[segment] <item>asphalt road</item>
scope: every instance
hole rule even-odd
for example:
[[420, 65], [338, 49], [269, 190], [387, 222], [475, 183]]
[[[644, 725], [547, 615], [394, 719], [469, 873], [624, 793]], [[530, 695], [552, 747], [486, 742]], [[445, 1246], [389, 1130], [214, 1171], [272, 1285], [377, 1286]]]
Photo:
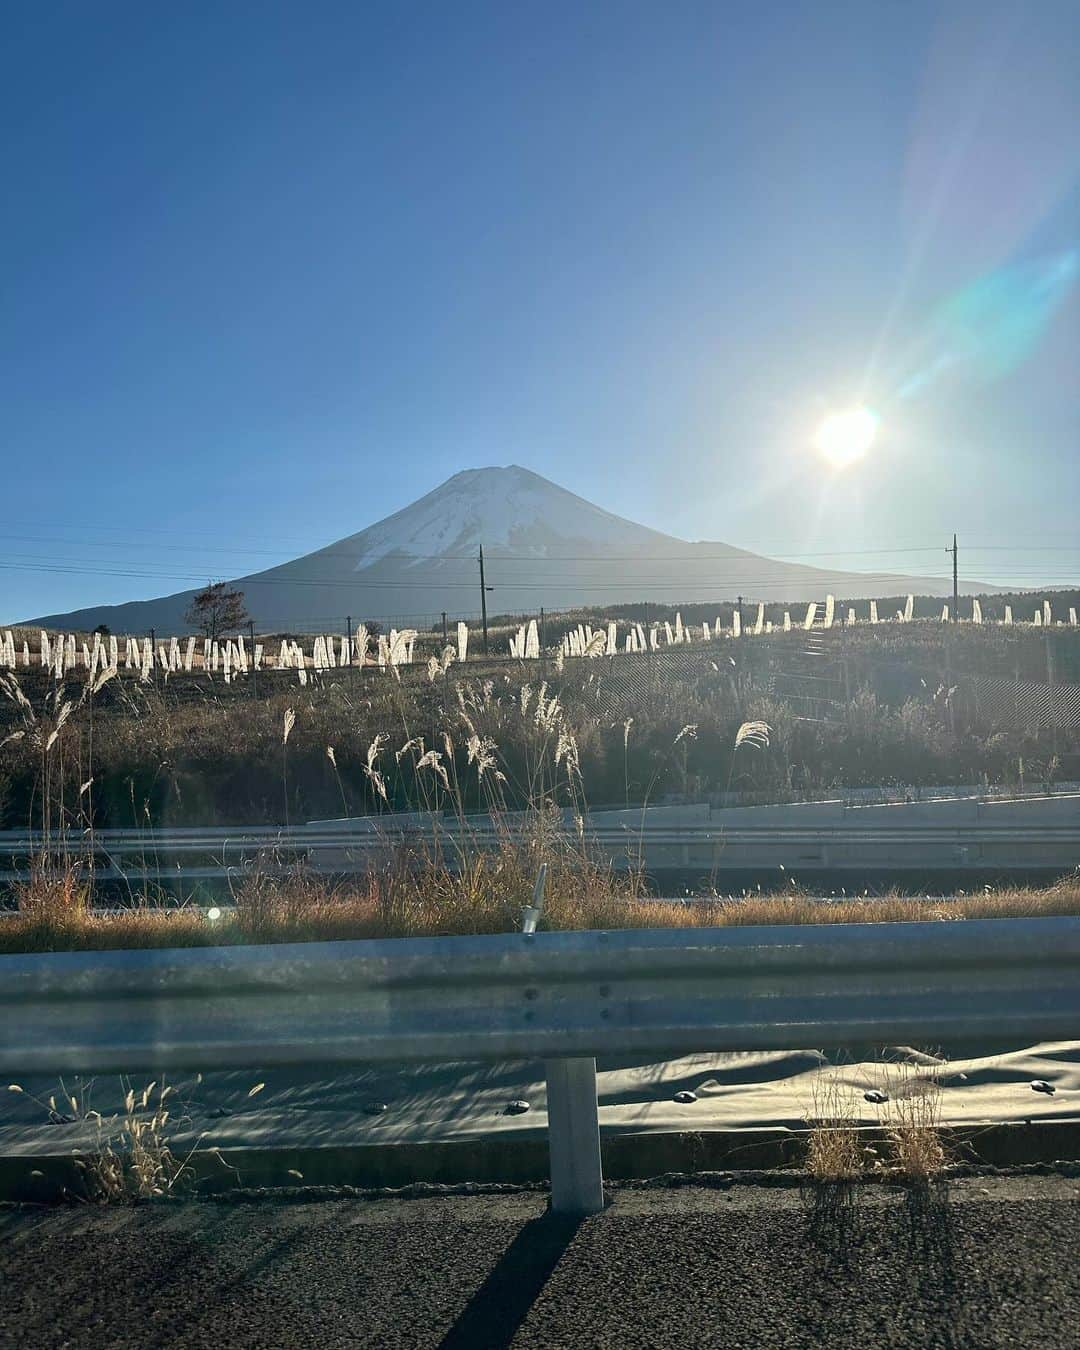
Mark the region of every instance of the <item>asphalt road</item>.
[[894, 1188], [862, 1188], [853, 1199], [759, 1186], [617, 1189], [607, 1211], [578, 1224], [550, 1218], [540, 1193], [411, 1199], [198, 1202], [122, 1209], [0, 1210], [0, 1345], [7, 1347], [293, 1346], [526, 1347], [861, 1347], [1075, 1347], [1080, 1339], [1080, 1179], [1053, 1177], [971, 1178], [924, 1197]]

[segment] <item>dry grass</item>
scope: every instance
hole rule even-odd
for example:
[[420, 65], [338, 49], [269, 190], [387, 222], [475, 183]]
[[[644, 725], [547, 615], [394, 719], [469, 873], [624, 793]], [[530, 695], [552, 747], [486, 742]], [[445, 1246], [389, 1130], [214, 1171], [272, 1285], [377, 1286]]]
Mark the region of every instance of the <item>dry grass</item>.
[[384, 871], [346, 884], [301, 872], [285, 877], [254, 876], [237, 887], [233, 906], [224, 906], [212, 921], [201, 905], [168, 906], [145, 902], [106, 912], [91, 910], [76, 876], [40, 877], [20, 890], [18, 912], [0, 921], [0, 953], [202, 946], [516, 932], [531, 897], [539, 860], [548, 861], [548, 882], [541, 929], [564, 930], [934, 921], [1080, 914], [1080, 883], [1074, 877], [1046, 889], [1009, 888], [940, 900], [889, 895], [824, 903], [801, 893], [675, 903], [646, 897], [640, 877], [591, 863], [570, 850], [507, 848], [469, 856], [457, 868], [436, 857], [404, 858]]
[[[243, 825], [422, 808], [421, 798], [451, 810], [447, 791], [425, 779], [419, 756], [390, 759], [395, 746], [423, 734], [427, 749], [444, 751], [443, 732], [454, 742], [445, 767], [462, 785], [461, 804], [468, 812], [485, 808], [465, 749], [471, 730], [496, 742], [507, 807], [529, 807], [539, 738], [532, 705], [523, 714], [520, 700], [544, 678], [563, 709], [563, 728], [575, 738], [581, 791], [596, 806], [714, 796], [730, 787], [763, 801], [786, 801], [845, 787], [955, 783], [1018, 784], [1043, 785], [1080, 776], [1080, 729], [1052, 729], [1020, 714], [996, 720], [946, 702], [936, 671], [947, 655], [952, 668], [1045, 681], [1046, 643], [1034, 629], [1020, 642], [1011, 631], [971, 625], [938, 636], [924, 652], [921, 625], [904, 625], [889, 639], [882, 624], [835, 635], [846, 651], [864, 653], [837, 722], [806, 722], [772, 692], [776, 673], [786, 668], [784, 635], [731, 647], [737, 668], [716, 644], [699, 643], [694, 660], [661, 667], [655, 680], [627, 685], [621, 666], [585, 661], [543, 671], [517, 664], [456, 666], [432, 683], [423, 667], [407, 668], [401, 684], [374, 671], [355, 679], [340, 671], [298, 687], [294, 672], [261, 675], [257, 687], [179, 676], [144, 686], [135, 678], [115, 678], [93, 695], [79, 678], [57, 688], [39, 668], [19, 672], [16, 684], [30, 706], [0, 691], [0, 823], [9, 828], [149, 828], [156, 824]], [[930, 664], [920, 696], [898, 701], [890, 661]], [[383, 799], [365, 771], [367, 750], [374, 738], [389, 735]], [[734, 749], [740, 728], [761, 720], [770, 726], [768, 747]], [[563, 806], [574, 805], [548, 755], [543, 795]], [[297, 720], [283, 757], [282, 718], [291, 707]], [[1061, 630], [1053, 639], [1070, 647], [1080, 643], [1080, 632]], [[63, 708], [72, 707], [50, 749], [45, 748]], [[698, 733], [672, 744], [687, 724]], [[456, 700], [460, 680], [466, 707]]]
[[30, 881], [16, 884], [12, 889], [17, 911], [30, 919], [50, 923], [56, 920], [77, 920], [85, 916], [90, 908], [90, 887], [81, 877], [78, 867], [71, 866], [53, 868], [37, 865], [33, 869]]
[[948, 1160], [940, 1128], [941, 1094], [941, 1071], [904, 1063], [890, 1063], [884, 1067], [883, 1080], [888, 1099], [882, 1106], [882, 1121], [885, 1127], [888, 1152], [886, 1163], [887, 1169], [914, 1183], [926, 1183], [942, 1170]]
[[850, 1087], [830, 1074], [821, 1074], [814, 1078], [812, 1101], [808, 1117], [809, 1131], [805, 1164], [807, 1172], [815, 1181], [823, 1183], [850, 1183], [867, 1170], [867, 1155], [865, 1143], [860, 1134], [860, 1122]]
[[947, 898], [913, 897], [894, 892], [878, 896], [855, 896], [823, 903], [806, 892], [753, 895], [736, 900], [717, 901], [722, 917], [709, 922], [757, 925], [776, 924], [950, 921], [968, 919], [1080, 915], [1080, 878], [1072, 875], [1046, 888], [1020, 887], [985, 888], [971, 893], [960, 892]]
[[[872, 1100], [862, 1084], [857, 1086], [827, 1070], [814, 1077], [810, 1108], [807, 1112], [808, 1133], [805, 1163], [807, 1172], [818, 1183], [850, 1183], [862, 1176], [876, 1175], [924, 1186], [942, 1171], [948, 1160], [941, 1129], [941, 1078], [944, 1064], [918, 1064], [890, 1059], [875, 1066], [873, 1088], [880, 1100]], [[876, 1129], [867, 1130], [867, 1112], [877, 1112]]]
[[105, 1117], [91, 1104], [92, 1083], [78, 1082], [70, 1091], [62, 1079], [57, 1092], [44, 1101], [27, 1092], [18, 1084], [8, 1084], [8, 1091], [27, 1096], [40, 1106], [50, 1120], [84, 1124], [91, 1128], [93, 1143], [84, 1156], [73, 1159], [82, 1187], [69, 1198], [92, 1203], [113, 1204], [154, 1198], [190, 1189], [196, 1177], [191, 1164], [198, 1142], [183, 1159], [174, 1155], [168, 1135], [187, 1118], [174, 1118], [175, 1087], [153, 1081], [138, 1092], [122, 1079], [125, 1095], [123, 1112]]

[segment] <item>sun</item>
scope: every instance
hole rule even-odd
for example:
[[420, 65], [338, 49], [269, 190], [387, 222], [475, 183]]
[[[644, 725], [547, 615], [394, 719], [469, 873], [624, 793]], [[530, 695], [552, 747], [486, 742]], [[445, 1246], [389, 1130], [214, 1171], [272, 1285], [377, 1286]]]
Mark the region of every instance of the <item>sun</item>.
[[870, 409], [860, 406], [849, 410], [834, 412], [825, 417], [817, 430], [813, 444], [833, 468], [840, 469], [846, 468], [862, 459], [871, 447], [876, 437], [879, 419]]

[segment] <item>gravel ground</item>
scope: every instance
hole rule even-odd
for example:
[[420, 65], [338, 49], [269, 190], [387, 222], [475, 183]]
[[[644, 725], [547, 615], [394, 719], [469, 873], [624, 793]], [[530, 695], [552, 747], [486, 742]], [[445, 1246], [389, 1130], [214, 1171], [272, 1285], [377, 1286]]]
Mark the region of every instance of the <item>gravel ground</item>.
[[260, 1346], [597, 1347], [1001, 1346], [1076, 1347], [1080, 1333], [1080, 1180], [1063, 1176], [972, 1177], [925, 1194], [874, 1186], [850, 1196], [753, 1185], [616, 1188], [607, 1211], [578, 1224], [548, 1217], [541, 1193], [420, 1198], [207, 1201], [113, 1209], [0, 1210], [0, 1347]]

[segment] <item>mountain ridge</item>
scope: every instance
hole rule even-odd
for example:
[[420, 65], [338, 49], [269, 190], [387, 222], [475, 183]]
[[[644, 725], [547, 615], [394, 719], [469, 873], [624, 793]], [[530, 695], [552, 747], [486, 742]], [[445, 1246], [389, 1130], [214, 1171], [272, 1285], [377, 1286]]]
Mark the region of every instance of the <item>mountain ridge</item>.
[[[483, 545], [491, 613], [530, 613], [638, 601], [696, 603], [736, 599], [801, 602], [823, 598], [828, 591], [845, 601], [904, 594], [950, 595], [948, 579], [837, 571], [776, 560], [717, 541], [686, 541], [617, 515], [520, 465], [461, 470], [410, 504], [355, 533], [288, 562], [231, 579], [245, 594], [247, 607], [262, 630], [344, 627], [346, 618], [416, 624], [435, 621], [444, 609], [450, 617], [469, 617], [480, 609], [478, 554]], [[62, 630], [88, 630], [104, 622], [113, 632], [184, 632], [183, 615], [197, 587], [165, 596], [105, 606], [92, 606], [27, 621]]]

